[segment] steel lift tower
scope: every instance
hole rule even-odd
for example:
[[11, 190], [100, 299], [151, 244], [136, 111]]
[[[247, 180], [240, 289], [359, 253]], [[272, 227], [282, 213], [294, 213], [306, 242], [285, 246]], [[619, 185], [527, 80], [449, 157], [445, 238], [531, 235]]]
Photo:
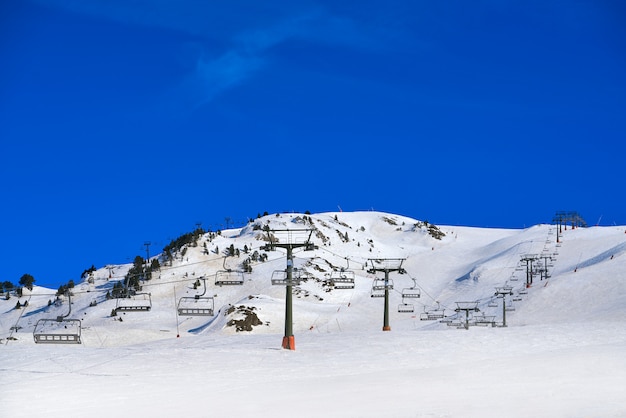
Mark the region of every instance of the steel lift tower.
[[503, 303], [502, 313], [503, 315], [503, 322], [502, 327], [506, 327], [506, 296], [513, 296], [512, 287], [508, 286], [503, 286], [505, 287], [496, 287], [495, 297], [500, 298], [502, 299]]
[[526, 264], [526, 287], [529, 288], [533, 285], [533, 277], [535, 273], [533, 263], [539, 260], [538, 255], [534, 254], [529, 254], [522, 256], [520, 261]]
[[287, 254], [287, 261], [286, 276], [284, 280], [276, 281], [272, 283], [286, 285], [285, 314], [285, 333], [282, 343], [282, 348], [291, 350], [295, 350], [295, 338], [293, 332], [292, 285], [298, 281], [293, 279], [293, 250], [299, 248], [304, 248], [305, 252], [318, 248], [310, 242], [313, 229], [286, 229], [284, 230], [266, 230], [267, 236], [269, 243], [261, 248], [265, 251], [273, 251], [277, 248], [282, 248], [286, 250]]
[[393, 284], [390, 284], [389, 276], [389, 272], [396, 271], [401, 274], [405, 272], [401, 265], [405, 259], [397, 258], [386, 258], [384, 259], [368, 259], [371, 267], [368, 271], [368, 273], [374, 274], [381, 271], [385, 273], [384, 283], [381, 287], [384, 292], [384, 312], [383, 331], [390, 331], [391, 329], [389, 323], [389, 289], [393, 288]]

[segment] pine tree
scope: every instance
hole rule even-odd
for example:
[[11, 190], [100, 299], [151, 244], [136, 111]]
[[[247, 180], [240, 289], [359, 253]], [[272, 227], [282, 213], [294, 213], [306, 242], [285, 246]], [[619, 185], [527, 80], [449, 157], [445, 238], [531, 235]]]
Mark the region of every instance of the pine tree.
[[19, 284], [23, 286], [32, 291], [35, 280], [33, 276], [29, 274], [25, 274], [19, 279]]

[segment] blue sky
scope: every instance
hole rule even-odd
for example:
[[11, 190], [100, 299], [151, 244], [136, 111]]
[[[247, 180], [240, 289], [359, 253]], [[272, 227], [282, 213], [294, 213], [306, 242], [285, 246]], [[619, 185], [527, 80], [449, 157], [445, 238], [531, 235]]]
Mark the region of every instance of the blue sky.
[[556, 210], [577, 210], [590, 224], [625, 225], [623, 160], [626, 122], [626, 7], [619, 1], [344, 1], [290, 1], [40, 0], [1, 3], [0, 12], [0, 171], [3, 181], [0, 257], [0, 281], [17, 282], [24, 273], [33, 274], [37, 284], [58, 287], [91, 266], [125, 262], [145, 253], [144, 241], [152, 241], [151, 252], [158, 253], [169, 240], [194, 229], [197, 223], [214, 230], [261, 214], [288, 211], [312, 212], [374, 210], [400, 214], [440, 224], [516, 228], [550, 222]]

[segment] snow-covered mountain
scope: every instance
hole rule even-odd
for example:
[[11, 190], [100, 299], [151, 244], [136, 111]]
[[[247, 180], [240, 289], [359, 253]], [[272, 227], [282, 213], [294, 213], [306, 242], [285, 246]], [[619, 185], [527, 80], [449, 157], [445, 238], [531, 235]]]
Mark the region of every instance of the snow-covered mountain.
[[[624, 321], [626, 317], [626, 228], [622, 226], [567, 229], [557, 232], [556, 225], [538, 225], [522, 230], [440, 226], [398, 215], [376, 212], [342, 212], [315, 214], [276, 214], [260, 218], [242, 228], [201, 235], [195, 243], [177, 248], [170, 263], [162, 253], [156, 256], [162, 268], [131, 298], [107, 298], [133, 265], [103, 266], [72, 289], [71, 309], [65, 296], [55, 304], [55, 290], [36, 287], [19, 298], [0, 299], [1, 358], [6, 366], [0, 378], [0, 389], [11, 416], [29, 415], [35, 412], [67, 411], [55, 396], [69, 397], [83, 407], [69, 416], [113, 412], [110, 403], [125, 400], [130, 415], [144, 410], [161, 415], [211, 416], [242, 412], [247, 416], [379, 416], [626, 416], [626, 374]], [[285, 286], [272, 284], [283, 278], [287, 262], [284, 248], [268, 249], [268, 230], [304, 234], [317, 248], [298, 247], [293, 250], [295, 274], [303, 280], [293, 288], [293, 327], [297, 350], [280, 350], [285, 324]], [[79, 334], [82, 344], [35, 344], [36, 327], [65, 315], [62, 325]], [[404, 275], [392, 267], [389, 272], [389, 332], [383, 332], [384, 298], [378, 297], [386, 272], [372, 268], [381, 259], [401, 263]], [[180, 315], [178, 308], [196, 303], [213, 308], [213, 316]], [[331, 279], [342, 272], [354, 278], [354, 288], [343, 289]], [[37, 389], [38, 401], [21, 407], [20, 398]], [[70, 396], [61, 389], [47, 389], [57, 381], [73, 389]], [[124, 305], [146, 308], [138, 311], [119, 309]], [[224, 279], [241, 284], [218, 284]], [[508, 327], [502, 327], [504, 313]]]

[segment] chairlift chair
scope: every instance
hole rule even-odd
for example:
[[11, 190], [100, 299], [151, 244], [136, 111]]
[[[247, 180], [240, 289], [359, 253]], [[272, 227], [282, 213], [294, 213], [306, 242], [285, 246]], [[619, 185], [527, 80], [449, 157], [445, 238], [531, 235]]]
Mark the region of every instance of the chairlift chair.
[[426, 310], [426, 307], [424, 307], [424, 312], [420, 314], [420, 320], [433, 320], [444, 319], [445, 317], [445, 309], [441, 309], [439, 304], [441, 303], [437, 302], [437, 308], [432, 310]]
[[490, 315], [488, 316], [483, 314], [481, 315], [475, 315], [473, 324], [477, 326], [495, 326], [495, 315]]
[[384, 290], [378, 290], [374, 288], [371, 289], [370, 297], [374, 298], [383, 297], [385, 296]]
[[340, 270], [332, 271], [330, 275], [330, 282], [332, 286], [336, 289], [354, 289], [355, 285], [355, 274], [353, 270]]
[[204, 296], [207, 290], [206, 285], [206, 279], [202, 276], [203, 285], [204, 289], [202, 293], [189, 297], [180, 297], [178, 305], [178, 314], [182, 316], [214, 316], [214, 298], [209, 296]]
[[141, 312], [150, 311], [152, 306], [151, 301], [151, 297], [150, 293], [136, 293], [132, 295], [128, 292], [127, 292], [125, 297], [117, 299], [117, 305], [115, 309], [116, 311], [133, 312]]
[[398, 312], [401, 313], [413, 313], [414, 311], [414, 305], [409, 303], [404, 303], [404, 302], [398, 305]]
[[385, 289], [389, 290], [393, 289], [393, 281], [388, 279], [386, 284], [384, 279], [381, 279], [376, 278], [373, 280], [370, 297], [385, 297]]
[[458, 328], [465, 328], [465, 322], [460, 320], [461, 319], [452, 319], [454, 320], [447, 321], [445, 322], [447, 326], [450, 326]]
[[294, 271], [292, 274], [291, 280], [288, 279], [286, 270], [275, 270], [272, 274], [271, 281], [272, 285], [285, 285], [283, 286], [292, 285], [299, 285], [302, 280], [298, 271]]
[[373, 290], [377, 290], [378, 291], [387, 289], [392, 290], [393, 288], [393, 281], [390, 279], [387, 280], [387, 283], [384, 279], [380, 279], [376, 278], [373, 282], [372, 287]]
[[413, 287], [405, 288], [402, 291], [402, 297], [403, 299], [408, 298], [420, 298], [421, 294], [420, 295], [420, 290], [417, 286], [416, 280], [412, 279], [414, 283]]
[[496, 300], [495, 299], [491, 299], [488, 304], [487, 306], [493, 308], [497, 308], [498, 306], [498, 304]]
[[81, 344], [81, 321], [77, 319], [71, 319], [67, 318], [71, 312], [71, 295], [68, 291], [68, 302], [69, 308], [68, 313], [53, 319], [41, 319], [37, 321], [33, 332], [34, 342], [38, 344]]
[[216, 272], [215, 285], [219, 286], [228, 285], [243, 285], [244, 281], [243, 271], [227, 269], [228, 270], [220, 270]]

